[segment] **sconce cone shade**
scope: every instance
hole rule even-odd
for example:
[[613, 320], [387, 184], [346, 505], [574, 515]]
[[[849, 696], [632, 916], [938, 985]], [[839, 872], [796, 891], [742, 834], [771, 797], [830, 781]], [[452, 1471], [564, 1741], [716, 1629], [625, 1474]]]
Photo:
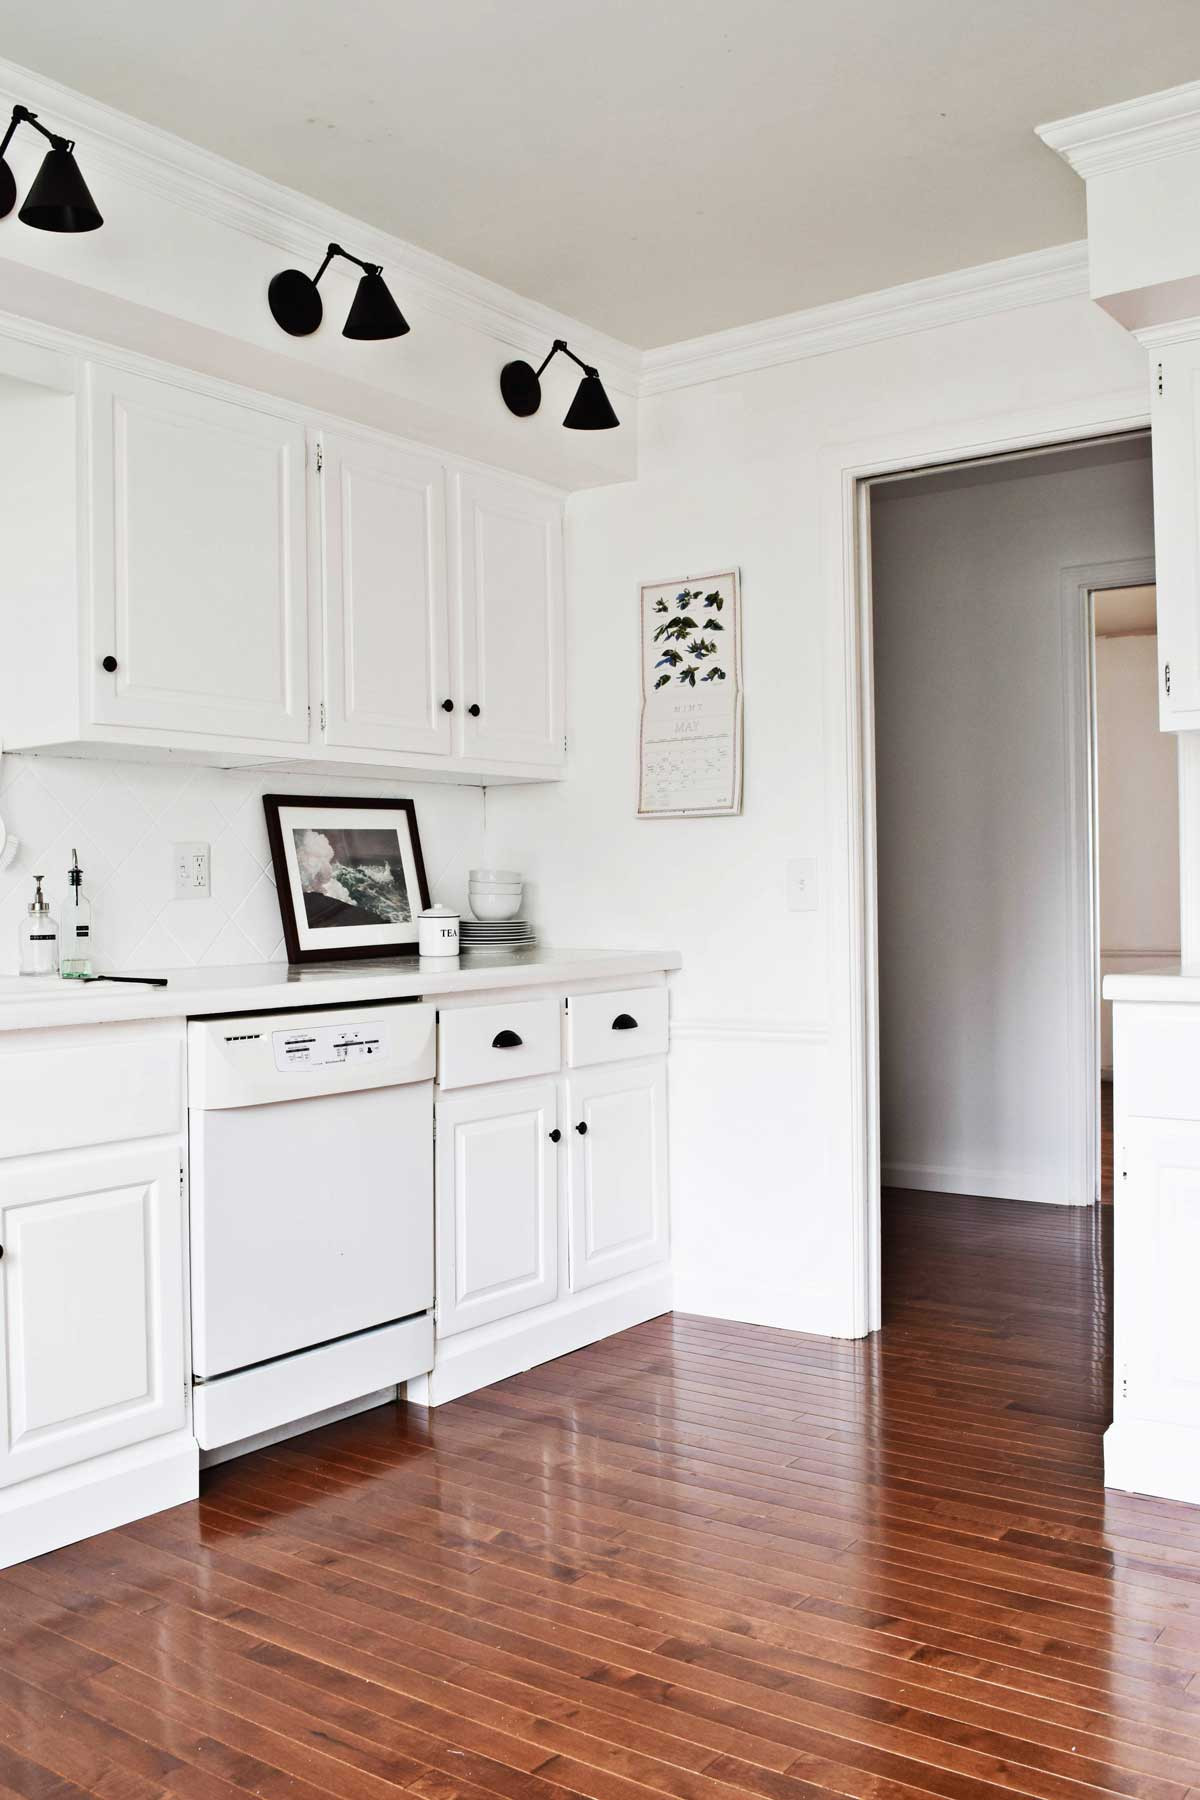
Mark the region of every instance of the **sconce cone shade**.
[[104, 222], [69, 148], [55, 146], [47, 152], [18, 216], [23, 223], [41, 230], [68, 233], [86, 232], [99, 228]]
[[360, 340], [375, 340], [399, 337], [408, 333], [410, 328], [395, 302], [379, 270], [371, 269], [362, 275], [343, 330], [344, 337]]
[[619, 421], [597, 374], [589, 371], [582, 380], [572, 403], [563, 421], [564, 427], [577, 430], [602, 430], [618, 427]]

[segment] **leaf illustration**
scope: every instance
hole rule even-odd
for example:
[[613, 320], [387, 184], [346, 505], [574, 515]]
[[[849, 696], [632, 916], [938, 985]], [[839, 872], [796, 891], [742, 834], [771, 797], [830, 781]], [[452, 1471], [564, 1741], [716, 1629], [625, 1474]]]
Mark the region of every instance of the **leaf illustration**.
[[687, 682], [693, 689], [696, 684], [697, 669], [693, 666], [689, 665], [679, 673], [678, 680], [682, 683]]
[[680, 634], [696, 630], [697, 626], [696, 621], [689, 616], [685, 616], [671, 622], [677, 627]]
[[669, 609], [667, 602], [663, 598], [659, 598], [655, 603], [653, 610], [659, 614], [667, 613]]
[[715, 680], [725, 681], [726, 677], [725, 671], [718, 666], [714, 666], [701, 678], [707, 682], [711, 682]]
[[657, 667], [667, 664], [671, 666], [677, 666], [682, 660], [680, 653], [673, 649], [668, 649], [658, 660]]
[[719, 591], [713, 591], [704, 597], [703, 605], [707, 608], [714, 609], [718, 611], [723, 610], [724, 600]]
[[654, 684], [655, 690], [660, 689], [671, 681], [671, 674], [668, 672], [660, 676]]

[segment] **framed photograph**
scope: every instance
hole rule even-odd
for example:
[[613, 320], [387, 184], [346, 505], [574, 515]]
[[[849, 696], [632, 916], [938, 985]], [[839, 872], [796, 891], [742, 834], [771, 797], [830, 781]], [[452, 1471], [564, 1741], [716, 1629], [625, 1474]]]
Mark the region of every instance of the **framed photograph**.
[[387, 955], [417, 949], [419, 913], [429, 907], [430, 899], [413, 801], [407, 799], [281, 795], [263, 796], [288, 961], [293, 964]]

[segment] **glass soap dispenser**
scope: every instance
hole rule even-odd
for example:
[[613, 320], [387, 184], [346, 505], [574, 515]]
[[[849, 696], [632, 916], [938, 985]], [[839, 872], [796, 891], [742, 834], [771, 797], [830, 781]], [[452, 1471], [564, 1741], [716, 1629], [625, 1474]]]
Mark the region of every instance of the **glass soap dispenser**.
[[42, 886], [43, 876], [38, 874], [35, 878], [35, 897], [19, 927], [19, 945], [20, 971], [22, 975], [54, 975], [58, 968], [58, 928], [50, 913], [49, 903], [44, 898]]
[[62, 919], [59, 970], [63, 978], [88, 978], [92, 973], [92, 904], [83, 887], [83, 874], [79, 864], [77, 850], [72, 849], [72, 865], [68, 871], [68, 887]]

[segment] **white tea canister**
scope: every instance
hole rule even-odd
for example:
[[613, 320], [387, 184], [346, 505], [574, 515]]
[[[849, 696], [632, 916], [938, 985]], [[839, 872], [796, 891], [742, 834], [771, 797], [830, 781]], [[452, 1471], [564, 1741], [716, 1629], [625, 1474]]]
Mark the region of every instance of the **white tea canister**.
[[418, 941], [419, 953], [421, 957], [458, 956], [460, 949], [460, 914], [453, 909], [437, 904], [418, 915]]

